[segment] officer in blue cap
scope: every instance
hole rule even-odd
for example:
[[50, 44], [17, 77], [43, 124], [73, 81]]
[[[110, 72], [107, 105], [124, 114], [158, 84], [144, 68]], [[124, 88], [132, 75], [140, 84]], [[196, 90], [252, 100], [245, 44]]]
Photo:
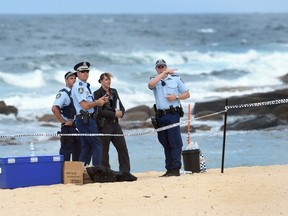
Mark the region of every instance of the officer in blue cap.
[[[96, 123], [96, 114], [97, 106], [103, 106], [106, 101], [107, 101], [107, 97], [102, 97], [95, 101], [92, 91], [91, 93], [90, 85], [87, 81], [89, 77], [90, 67], [90, 62], [80, 62], [74, 66], [74, 70], [78, 72], [77, 73], [78, 79], [73, 86], [71, 95], [72, 95], [74, 106], [76, 110], [76, 126], [80, 133], [87, 134], [98, 134], [98, 129]], [[92, 156], [92, 164], [95, 166], [102, 164], [102, 145], [98, 136], [94, 136], [84, 135], [85, 136], [80, 136], [82, 147], [80, 158], [84, 165], [89, 165], [91, 160], [91, 154]]]
[[[61, 124], [61, 134], [74, 134], [78, 133], [78, 132], [74, 123], [75, 109], [73, 104], [73, 100], [71, 97], [71, 89], [73, 85], [76, 81], [77, 73], [69, 71], [64, 76], [65, 81], [66, 85], [65, 88], [61, 89], [56, 96], [54, 103], [51, 109], [54, 115]], [[72, 161], [79, 161], [79, 158], [81, 150], [81, 145], [80, 140], [78, 136], [61, 136], [60, 141], [61, 142], [60, 153], [64, 157], [64, 161], [70, 161], [72, 154]]]
[[[175, 69], [168, 69], [166, 63], [165, 59], [158, 59], [155, 64], [155, 68], [158, 74], [154, 77], [152, 77], [148, 84], [149, 89], [153, 91], [156, 102], [154, 107], [156, 114], [156, 124], [158, 128], [159, 128], [176, 123], [179, 123], [180, 119], [183, 115], [183, 111], [181, 105], [180, 100], [184, 100], [190, 97], [189, 89], [182, 81], [179, 76], [174, 74]], [[167, 171], [163, 176], [167, 177], [172, 176], [180, 176], [181, 160], [181, 156], [182, 148], [183, 144], [180, 131], [180, 126], [177, 126], [170, 129], [164, 130], [158, 132], [158, 139], [164, 148], [165, 158], [165, 167]]]

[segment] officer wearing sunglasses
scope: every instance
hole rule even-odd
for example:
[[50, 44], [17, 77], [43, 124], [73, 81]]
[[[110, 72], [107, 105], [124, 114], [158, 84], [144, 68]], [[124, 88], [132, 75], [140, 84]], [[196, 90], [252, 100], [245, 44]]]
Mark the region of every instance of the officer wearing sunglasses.
[[[155, 68], [158, 74], [154, 77], [152, 77], [148, 84], [149, 89], [153, 91], [156, 103], [155, 103], [154, 107], [156, 114], [155, 118], [158, 129], [159, 128], [176, 123], [179, 123], [180, 119], [183, 115], [183, 111], [181, 105], [180, 100], [184, 100], [190, 97], [189, 89], [182, 81], [179, 76], [174, 74], [176, 69], [171, 69], [167, 68], [166, 61], [163, 59], [158, 59], [155, 64]], [[181, 156], [182, 148], [183, 144], [180, 131], [180, 125], [166, 130], [158, 131], [158, 139], [164, 149], [165, 157], [165, 165], [166, 171], [163, 177], [176, 176], [180, 176], [180, 170], [182, 165], [181, 160]]]
[[[74, 106], [76, 111], [76, 126], [80, 133], [87, 134], [91, 133], [98, 134], [98, 129], [96, 123], [96, 117], [97, 113], [95, 111], [97, 108], [97, 106], [103, 106], [107, 100], [107, 96], [104, 96], [95, 101], [92, 91], [91, 93], [90, 85], [87, 81], [89, 77], [90, 66], [90, 62], [80, 62], [74, 66], [74, 70], [77, 71], [77, 75], [78, 79], [73, 86], [71, 95], [73, 99]], [[80, 139], [82, 146], [80, 157], [80, 159], [84, 164], [84, 166], [90, 164], [91, 156], [92, 154], [92, 164], [95, 166], [102, 164], [102, 145], [98, 136], [89, 136], [80, 136]]]

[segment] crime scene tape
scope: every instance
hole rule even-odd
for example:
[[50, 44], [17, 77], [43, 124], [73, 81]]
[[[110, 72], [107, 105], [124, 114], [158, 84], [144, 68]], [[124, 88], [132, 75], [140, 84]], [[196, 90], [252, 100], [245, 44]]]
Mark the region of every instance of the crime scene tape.
[[198, 120], [216, 115], [226, 112], [230, 109], [247, 108], [263, 106], [277, 105], [281, 104], [288, 103], [288, 98], [284, 99], [280, 99], [269, 101], [259, 102], [255, 103], [243, 104], [227, 106], [225, 106], [225, 110], [193, 118], [193, 119], [176, 123], [159, 128], [155, 129], [151, 129], [145, 130], [141, 132], [128, 133], [120, 134], [115, 134], [89, 133], [83, 134], [85, 133], [64, 134], [58, 133], [51, 134], [45, 133], [23, 134], [5, 135], [0, 135], [0, 138], [15, 138], [20, 137], [41, 136], [47, 136], [51, 137], [64, 136], [141, 136], [159, 132], [165, 130], [182, 125], [186, 125], [189, 121], [193, 121]]
[[232, 109], [247, 108], [263, 106], [277, 105], [281, 104], [288, 103], [288, 98], [284, 99], [279, 99], [270, 101], [258, 102], [245, 104], [233, 105], [229, 106], [225, 106], [225, 110]]
[[[0, 138], [14, 138], [21, 137], [40, 136], [47, 136], [51, 137], [64, 136], [141, 136], [150, 134], [158, 132], [165, 130], [182, 125], [184, 125], [188, 124], [189, 121], [187, 120], [188, 121], [183, 121], [162, 127], [161, 128], [144, 130], [145, 131], [139, 132], [129, 133], [119, 134], [115, 134], [89, 133], [82, 133], [66, 134], [56, 133], [52, 134], [44, 133], [24, 134], [6, 135], [0, 135]], [[196, 120], [212, 116], [217, 115], [223, 112], [225, 112], [225, 110], [218, 112], [195, 118], [193, 119]]]

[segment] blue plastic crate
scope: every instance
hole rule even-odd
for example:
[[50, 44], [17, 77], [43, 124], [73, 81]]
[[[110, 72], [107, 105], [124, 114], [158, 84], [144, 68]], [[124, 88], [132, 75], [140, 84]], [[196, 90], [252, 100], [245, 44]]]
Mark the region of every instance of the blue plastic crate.
[[63, 155], [52, 155], [50, 156], [12, 157], [8, 157], [0, 158], [0, 188], [8, 188], [12, 189], [14, 188], [34, 186], [43, 185], [49, 185], [62, 183]]

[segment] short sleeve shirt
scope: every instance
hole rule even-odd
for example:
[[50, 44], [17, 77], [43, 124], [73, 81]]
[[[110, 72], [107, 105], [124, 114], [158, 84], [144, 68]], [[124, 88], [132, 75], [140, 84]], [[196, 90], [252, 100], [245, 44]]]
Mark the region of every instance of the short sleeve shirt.
[[[68, 94], [64, 91], [60, 90], [57, 94], [53, 104], [53, 106], [58, 106], [61, 110], [64, 107], [69, 105], [70, 103], [70, 98]], [[69, 92], [71, 89], [67, 87], [64, 88]], [[66, 120], [67, 120], [65, 116], [64, 118], [63, 114], [62, 117]]]
[[93, 108], [86, 110], [82, 109], [80, 102], [84, 101], [88, 102], [92, 102], [94, 101], [94, 97], [92, 93], [89, 90], [87, 86], [88, 83], [82, 81], [78, 79], [74, 84], [72, 88], [71, 96], [73, 100], [74, 105], [76, 112], [77, 116], [78, 115], [80, 114], [80, 110], [89, 111], [87, 112], [92, 113], [94, 112], [94, 108]]
[[183, 82], [178, 75], [171, 75], [169, 74], [165, 79], [160, 82], [157, 83], [155, 87], [151, 89], [153, 91], [156, 102], [156, 105], [157, 109], [169, 109], [171, 105], [174, 107], [180, 106], [180, 100], [168, 101], [165, 97], [169, 94], [178, 95], [183, 93], [184, 92], [189, 90], [189, 89]]

